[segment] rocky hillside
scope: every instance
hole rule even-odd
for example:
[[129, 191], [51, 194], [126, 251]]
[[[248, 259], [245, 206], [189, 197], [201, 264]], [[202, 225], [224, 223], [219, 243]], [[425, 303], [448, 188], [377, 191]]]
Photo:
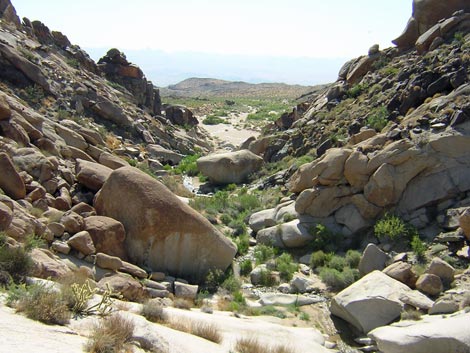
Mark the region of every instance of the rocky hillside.
[[229, 98], [233, 97], [242, 98], [262, 98], [264, 97], [285, 99], [286, 98], [295, 99], [304, 95], [314, 93], [325, 87], [321, 85], [312, 87], [308, 86], [293, 85], [289, 85], [281, 83], [268, 83], [252, 84], [244, 82], [236, 82], [207, 78], [190, 78], [176, 84], [161, 89], [162, 96], [187, 97], [218, 97]]

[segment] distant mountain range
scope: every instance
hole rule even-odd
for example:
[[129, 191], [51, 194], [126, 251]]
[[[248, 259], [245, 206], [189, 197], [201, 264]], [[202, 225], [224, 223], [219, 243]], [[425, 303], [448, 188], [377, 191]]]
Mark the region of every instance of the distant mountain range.
[[[332, 82], [336, 80], [339, 69], [347, 58], [314, 58], [280, 57], [237, 55], [229, 55], [187, 52], [168, 53], [160, 50], [126, 50], [122, 48], [118, 48], [126, 54], [128, 60], [138, 65], [149, 79], [157, 86], [162, 87], [177, 83], [191, 77], [214, 77], [225, 80], [234, 81], [243, 81], [249, 83], [266, 83], [280, 82], [290, 84], [313, 85]], [[84, 48], [95, 61], [104, 56], [110, 48]]]
[[263, 83], [255, 84], [238, 81], [230, 81], [208, 78], [190, 78], [176, 84], [160, 89], [161, 96], [202, 97], [251, 97], [272, 97], [289, 98], [294, 99], [307, 94], [315, 93], [325, 87], [325, 85], [308, 86], [296, 85], [290, 85], [283, 83]]

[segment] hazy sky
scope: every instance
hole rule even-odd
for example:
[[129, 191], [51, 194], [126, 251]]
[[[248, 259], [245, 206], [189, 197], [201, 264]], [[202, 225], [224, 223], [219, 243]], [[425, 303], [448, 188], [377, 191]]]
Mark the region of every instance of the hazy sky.
[[52, 29], [62, 31], [74, 43], [84, 47], [119, 47], [125, 49], [139, 49], [150, 48], [168, 51], [195, 51], [221, 53], [285, 56], [332, 57], [351, 57], [366, 53], [371, 44], [378, 43], [383, 47], [391, 46], [390, 41], [401, 33], [411, 12], [411, 0], [207, 0], [82, 0], [78, 1], [62, 0], [12, 0], [20, 17], [27, 17], [32, 20], [39, 19]]
[[392, 46], [390, 41], [401, 33], [411, 13], [412, 0], [223, 0], [82, 0], [78, 1], [64, 0], [12, 0], [19, 16], [41, 20], [52, 30], [58, 30], [67, 35], [73, 44], [77, 44], [86, 49], [116, 47], [124, 51], [134, 49], [155, 49], [170, 52], [202, 52], [207, 53], [320, 58], [351, 58], [366, 54], [369, 47], [377, 42], [381, 48]]

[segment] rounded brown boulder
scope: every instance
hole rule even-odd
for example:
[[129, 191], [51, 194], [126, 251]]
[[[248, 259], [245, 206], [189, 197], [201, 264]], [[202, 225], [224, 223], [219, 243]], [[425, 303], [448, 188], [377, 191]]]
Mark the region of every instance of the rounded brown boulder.
[[216, 269], [225, 270], [231, 263], [237, 251], [236, 246], [216, 229], [201, 215], [180, 200], [161, 183], [137, 169], [132, 167], [123, 167], [112, 172], [95, 199], [95, 207], [98, 214], [110, 217], [119, 221], [124, 225], [126, 232], [126, 238], [124, 242], [129, 259], [133, 263], [153, 271], [160, 271], [169, 273], [174, 276], [197, 280], [202, 280], [210, 269]]
[[109, 217], [99, 216], [91, 216], [84, 219], [85, 224], [84, 229], [90, 234], [97, 252], [105, 253], [112, 256], [116, 256], [123, 260], [127, 259], [126, 251], [124, 243], [126, 235], [123, 225], [118, 221]]

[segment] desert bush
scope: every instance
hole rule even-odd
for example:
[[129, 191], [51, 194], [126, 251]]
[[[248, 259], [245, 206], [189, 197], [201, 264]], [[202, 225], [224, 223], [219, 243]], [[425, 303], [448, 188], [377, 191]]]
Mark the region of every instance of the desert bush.
[[329, 254], [324, 253], [322, 250], [318, 250], [311, 254], [310, 262], [310, 266], [313, 268], [321, 267], [325, 265], [329, 260], [332, 256]]
[[149, 300], [143, 304], [141, 313], [147, 320], [158, 323], [167, 321], [167, 316], [162, 305], [157, 301], [153, 300]]
[[325, 226], [321, 224], [317, 224], [314, 226], [309, 228], [309, 233], [313, 236], [313, 240], [311, 241], [310, 246], [314, 251], [319, 250], [325, 250], [329, 252], [334, 252], [337, 248], [337, 244], [340, 244], [342, 239], [342, 235], [338, 233], [335, 233], [331, 231]]
[[256, 265], [262, 264], [271, 259], [275, 256], [276, 252], [276, 250], [274, 247], [262, 244], [258, 244], [255, 248], [253, 254], [256, 260]]
[[350, 88], [346, 93], [349, 98], [356, 98], [366, 91], [368, 87], [366, 84], [357, 84]]
[[42, 284], [35, 284], [30, 286], [25, 287], [17, 293], [18, 296], [13, 304], [17, 311], [24, 312], [27, 317], [34, 320], [40, 321], [47, 324], [56, 324], [63, 325], [69, 322], [71, 315], [66, 302], [62, 296], [60, 291]]
[[345, 268], [341, 271], [333, 268], [322, 267], [320, 271], [320, 277], [325, 284], [334, 290], [341, 290], [347, 287], [352, 284], [358, 279], [359, 275], [357, 271], [349, 268]]
[[294, 263], [291, 255], [287, 253], [284, 253], [275, 259], [276, 268], [279, 272], [281, 279], [286, 280], [284, 281], [289, 281], [293, 278], [293, 273], [298, 270], [298, 265]]
[[198, 322], [197, 323], [193, 323], [191, 327], [191, 332], [192, 334], [213, 342], [218, 344], [222, 342], [222, 338], [223, 338], [217, 327], [213, 324]]
[[225, 279], [220, 286], [222, 288], [226, 290], [231, 293], [233, 293], [239, 291], [241, 287], [241, 284], [239, 280], [232, 275], [229, 276], [225, 278]]
[[375, 129], [378, 132], [382, 131], [383, 128], [387, 125], [389, 114], [387, 108], [383, 106], [381, 107], [376, 109], [372, 114], [368, 116], [366, 120], [366, 124], [371, 128]]
[[46, 242], [42, 237], [35, 234], [31, 234], [27, 236], [23, 245], [26, 251], [29, 251], [35, 248], [41, 248], [45, 246]]
[[175, 173], [180, 174], [185, 174], [189, 176], [195, 176], [199, 174], [199, 170], [198, 170], [196, 162], [197, 160], [200, 156], [199, 154], [195, 154], [193, 155], [189, 155], [184, 157], [180, 162], [173, 170]]
[[237, 251], [238, 255], [244, 255], [248, 252], [249, 246], [249, 235], [245, 233], [233, 239], [235, 243], [237, 246]]
[[309, 314], [305, 312], [301, 312], [299, 315], [299, 319], [303, 321], [310, 321], [310, 316]]
[[0, 241], [0, 272], [6, 272], [15, 282], [21, 281], [29, 274], [32, 268], [33, 264], [32, 260], [29, 253], [25, 248], [21, 247], [15, 247], [11, 248], [7, 245], [5, 239], [2, 244]]
[[240, 274], [243, 276], [249, 275], [253, 269], [252, 261], [249, 259], [244, 259], [240, 264]]
[[337, 255], [333, 255], [326, 265], [329, 268], [335, 269], [341, 272], [344, 268], [348, 266], [348, 264], [345, 258], [341, 256]]
[[176, 308], [187, 310], [189, 310], [193, 307], [193, 303], [191, 300], [183, 298], [176, 298], [173, 302], [173, 306]]
[[259, 275], [260, 277], [259, 283], [261, 286], [270, 287], [274, 286], [276, 284], [276, 280], [271, 271], [267, 269], [265, 270], [260, 271]]
[[207, 117], [203, 119], [202, 123], [205, 125], [215, 125], [225, 123], [227, 122], [224, 119], [217, 116], [210, 114], [212, 115], [207, 115]]
[[410, 245], [411, 245], [412, 250], [414, 253], [418, 258], [419, 259], [423, 259], [425, 254], [426, 249], [426, 245], [425, 244], [420, 238], [418, 235], [414, 235], [412, 238]]
[[407, 226], [403, 220], [396, 216], [390, 214], [386, 214], [383, 218], [378, 221], [377, 222], [374, 227], [374, 233], [380, 240], [385, 239], [390, 239], [392, 242], [401, 238], [407, 238], [410, 232], [409, 228]]
[[357, 268], [361, 259], [362, 255], [359, 251], [351, 249], [346, 252], [346, 261], [351, 268]]
[[129, 349], [130, 343], [134, 334], [135, 326], [132, 320], [126, 318], [118, 314], [116, 314], [101, 320], [95, 327], [92, 335], [89, 339], [84, 348], [86, 352], [93, 353], [120, 353]]

